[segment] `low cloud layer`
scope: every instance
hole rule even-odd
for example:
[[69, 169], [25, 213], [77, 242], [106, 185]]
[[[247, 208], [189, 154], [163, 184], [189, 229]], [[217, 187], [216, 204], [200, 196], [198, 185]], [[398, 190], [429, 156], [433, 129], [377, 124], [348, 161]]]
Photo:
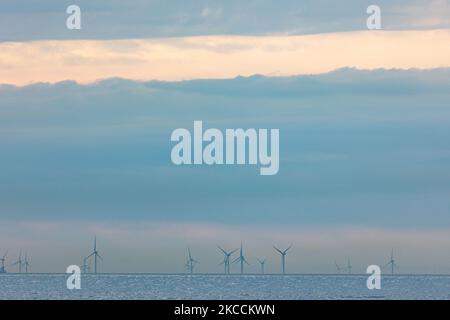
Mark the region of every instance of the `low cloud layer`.
[[0, 42], [0, 83], [21, 85], [39, 82], [56, 82], [69, 79], [84, 83], [94, 82], [99, 79], [114, 77], [119, 77], [136, 80], [182, 80], [208, 78], [229, 78], [262, 74], [271, 76], [279, 75], [319, 74], [345, 67], [355, 67], [360, 69], [395, 68], [403, 69], [416, 68], [422, 69], [450, 67], [450, 30], [430, 30], [428, 31], [369, 31], [334, 33], [300, 36], [223, 36], [147, 39], [134, 39], [101, 41], [95, 40], [16, 42]]

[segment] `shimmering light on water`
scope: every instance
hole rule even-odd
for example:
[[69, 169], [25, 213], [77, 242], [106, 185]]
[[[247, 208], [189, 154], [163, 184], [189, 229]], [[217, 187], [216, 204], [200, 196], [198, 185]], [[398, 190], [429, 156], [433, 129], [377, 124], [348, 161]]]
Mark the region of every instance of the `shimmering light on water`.
[[67, 274], [6, 274], [0, 276], [0, 299], [450, 299], [450, 276], [425, 275], [405, 276], [386, 276], [382, 278], [382, 290], [368, 290], [366, 286], [366, 276], [358, 275], [349, 276], [343, 275], [235, 275], [169, 275], [141, 274], [118, 274], [82, 275], [82, 290], [67, 290], [66, 285]]

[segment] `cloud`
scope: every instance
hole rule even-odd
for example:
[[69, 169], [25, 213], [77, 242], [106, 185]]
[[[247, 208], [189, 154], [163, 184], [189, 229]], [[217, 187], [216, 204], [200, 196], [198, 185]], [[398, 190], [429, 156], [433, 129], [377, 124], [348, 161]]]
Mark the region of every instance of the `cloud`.
[[[365, 30], [367, 17], [366, 9], [373, 1], [349, 0], [336, 6], [333, 0], [312, 1], [285, 0], [282, 5], [276, 0], [251, 0], [247, 1], [233, 0], [222, 1], [210, 0], [200, 2], [172, 1], [169, 5], [166, 1], [158, 0], [150, 1], [132, 0], [132, 5], [126, 6], [120, 0], [100, 1], [78, 0], [77, 5], [81, 6], [83, 26], [79, 31], [68, 30], [65, 25], [66, 8], [71, 2], [57, 2], [50, 0], [41, 0], [37, 5], [25, 0], [3, 0], [0, 4], [0, 41], [60, 40], [89, 39], [117, 39], [174, 37], [220, 35], [311, 34]], [[376, 4], [382, 8], [382, 25], [385, 30], [434, 29], [449, 28], [447, 4], [444, 0], [427, 1], [423, 0], [406, 1], [402, 0], [378, 0]]]
[[96, 41], [64, 41], [12, 42], [0, 43], [0, 66], [3, 70], [0, 76], [0, 83], [21, 84], [36, 82], [56, 82], [69, 79], [84, 83], [91, 82], [101, 78], [120, 77], [138, 80], [182, 80], [204, 78], [227, 78], [257, 74], [271, 74], [275, 72], [282, 75], [317, 74], [344, 67], [354, 67], [362, 69], [391, 68], [437, 68], [450, 66], [450, 30], [435, 30], [434, 31], [364, 32], [356, 32], [298, 36], [238, 37], [228, 36], [163, 39]]
[[[448, 106], [450, 87], [448, 69], [424, 70], [368, 70], [343, 69], [328, 74], [291, 77], [240, 77], [232, 79], [173, 82], [140, 82], [118, 79], [111, 79], [83, 86], [71, 81], [53, 84], [35, 84], [22, 87], [0, 86], [0, 168], [0, 210], [2, 218], [80, 218], [137, 220], [142, 219], [163, 220], [179, 222], [248, 223], [257, 220], [267, 225], [282, 220], [294, 223], [328, 225], [351, 224], [378, 226], [442, 226], [450, 223], [448, 213], [449, 149], [450, 110]], [[255, 166], [175, 167], [170, 160], [170, 133], [177, 128], [192, 128], [193, 120], [203, 119], [205, 127], [228, 128], [280, 128], [280, 172], [269, 179], [262, 179]]]
[[407, 25], [414, 29], [421, 28], [429, 28], [450, 27], [450, 3], [446, 0], [434, 0], [430, 1], [424, 1], [412, 2], [411, 4], [402, 6], [394, 4], [391, 15], [396, 18], [388, 21], [395, 26]]

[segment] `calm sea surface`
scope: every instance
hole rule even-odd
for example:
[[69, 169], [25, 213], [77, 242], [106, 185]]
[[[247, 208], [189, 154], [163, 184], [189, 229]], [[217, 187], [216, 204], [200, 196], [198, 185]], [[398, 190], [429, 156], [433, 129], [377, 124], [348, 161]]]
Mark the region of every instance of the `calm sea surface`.
[[120, 274], [82, 275], [81, 282], [83, 287], [79, 290], [68, 290], [66, 286], [67, 274], [5, 274], [0, 276], [0, 299], [450, 299], [450, 276], [424, 275], [383, 276], [381, 290], [368, 290], [366, 286], [366, 276], [352, 275], [236, 275], [200, 275]]

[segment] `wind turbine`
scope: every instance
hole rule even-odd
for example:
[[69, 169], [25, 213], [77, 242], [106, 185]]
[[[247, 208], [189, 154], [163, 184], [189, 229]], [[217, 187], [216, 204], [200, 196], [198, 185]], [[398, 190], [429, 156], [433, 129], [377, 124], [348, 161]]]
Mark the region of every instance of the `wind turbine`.
[[337, 263], [336, 260], [334, 262], [337, 270], [339, 274], [341, 273], [342, 269]]
[[386, 267], [390, 265], [391, 267], [391, 272], [392, 276], [394, 274], [394, 270], [397, 265], [395, 262], [394, 257], [394, 253], [392, 248], [391, 252], [391, 256], [389, 262], [383, 267]]
[[25, 254], [24, 267], [25, 265], [25, 273], [28, 273], [28, 267], [30, 266], [27, 256], [27, 254]]
[[258, 258], [256, 258], [259, 263], [260, 263], [261, 269], [261, 273], [264, 274], [265, 272], [264, 273], [264, 268], [266, 260], [266, 259], [261, 260]]
[[96, 275], [97, 271], [97, 258], [98, 258], [102, 261], [103, 261], [102, 257], [100, 255], [97, 250], [96, 241], [96, 236], [94, 239], [94, 247], [93, 251], [87, 258], [87, 259], [91, 257], [92, 255], [94, 258], [94, 272]]
[[193, 274], [194, 273], [194, 269], [195, 263], [199, 263], [200, 262], [192, 258], [191, 252], [189, 246], [188, 248], [188, 258], [186, 263], [186, 267], [189, 273]]
[[281, 254], [282, 268], [282, 273], [284, 276], [285, 272], [285, 259], [287, 252], [292, 246], [292, 243], [288, 248], [283, 251], [274, 246], [273, 246], [275, 250], [279, 252]]
[[241, 240], [240, 254], [239, 257], [236, 258], [233, 262], [233, 263], [240, 262], [240, 273], [243, 274], [244, 272], [244, 264], [245, 262], [248, 266], [249, 264], [248, 262], [245, 258], [243, 254], [243, 245]]
[[5, 265], [6, 257], [8, 253], [8, 251], [6, 251], [6, 252], [0, 259], [1, 262], [0, 273], [6, 273]]
[[21, 256], [21, 251], [20, 251], [18, 260], [14, 263], [11, 265], [15, 266], [13, 265], [18, 265], [19, 271], [20, 274], [22, 270], [22, 266], [23, 262]]
[[227, 264], [227, 260], [226, 256], [225, 256], [223, 261], [219, 264], [219, 266], [224, 265], [224, 274], [227, 274], [228, 273]]
[[83, 260], [82, 268], [80, 269], [82, 269], [82, 273], [88, 273], [89, 271], [88, 257], [84, 257]]
[[225, 271], [224, 272], [225, 274], [229, 274], [230, 272], [230, 257], [233, 253], [237, 251], [237, 249], [233, 250], [229, 252], [225, 251], [224, 249], [219, 246], [218, 247], [224, 254], [224, 261], [219, 265], [224, 264]]
[[348, 258], [347, 265], [348, 274], [351, 274], [352, 272], [352, 267], [349, 256]]
[[184, 265], [184, 267], [189, 274], [190, 269], [189, 266], [190, 268], [189, 264], [189, 260], [187, 259]]

